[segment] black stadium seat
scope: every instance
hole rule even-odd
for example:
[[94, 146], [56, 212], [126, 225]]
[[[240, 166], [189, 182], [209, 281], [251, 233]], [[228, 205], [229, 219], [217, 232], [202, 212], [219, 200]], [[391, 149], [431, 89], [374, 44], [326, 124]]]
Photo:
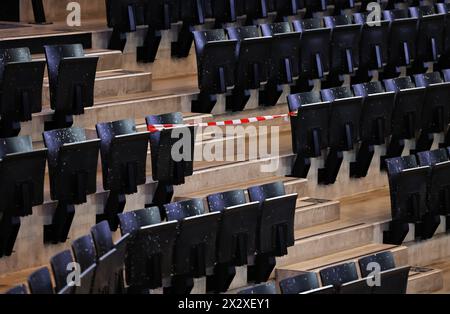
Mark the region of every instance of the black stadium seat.
[[197, 57], [198, 77], [198, 84], [200, 91], [197, 100], [193, 101], [192, 106], [192, 112], [209, 113], [213, 110], [217, 100], [217, 94], [225, 94], [230, 87], [234, 86], [235, 82], [235, 69], [236, 65], [235, 58], [237, 40], [233, 39], [229, 39], [224, 29], [215, 29], [217, 30], [193, 31]]
[[54, 294], [54, 293], [51, 276], [49, 271], [47, 267], [43, 267], [33, 272], [28, 278], [28, 284], [30, 291], [31, 294]]
[[[441, 215], [449, 217], [450, 213], [450, 163], [446, 149], [437, 150], [426, 152], [422, 152], [417, 154], [420, 166], [430, 166], [431, 170], [428, 181], [427, 197], [428, 207], [432, 213], [431, 218], [434, 216]], [[446, 230], [450, 229], [450, 223], [446, 223]]]
[[285, 84], [294, 85], [295, 81], [299, 75], [300, 66], [299, 62], [300, 52], [300, 43], [301, 33], [295, 30], [289, 22], [279, 22], [277, 23], [260, 25], [263, 36], [272, 36], [271, 55], [271, 68], [268, 82], [267, 83], [260, 92], [260, 105], [265, 106], [272, 106], [276, 105], [282, 93], [282, 85]]
[[388, 172], [391, 196], [392, 218], [389, 231], [385, 231], [384, 238], [384, 242], [398, 245], [402, 243], [409, 230], [408, 223], [412, 223], [416, 224], [415, 236], [426, 239], [433, 235], [440, 222], [437, 222], [435, 216], [430, 214], [427, 202], [427, 180], [430, 170], [429, 166], [423, 167], [419, 167], [415, 156], [408, 156], [406, 157], [399, 157], [386, 160]]
[[0, 106], [1, 110], [0, 129], [0, 136], [5, 137], [18, 136], [21, 130], [20, 122], [31, 121], [33, 113], [41, 112], [42, 108], [42, 93], [45, 63], [44, 61], [32, 61], [29, 48], [13, 48], [9, 49], [0, 50]]
[[[404, 141], [415, 139], [417, 132], [422, 128], [421, 121], [422, 113], [424, 105], [424, 100], [426, 93], [426, 87], [416, 87], [416, 86], [410, 77], [402, 77], [400, 78], [384, 80], [386, 91], [392, 91], [396, 93], [396, 97], [394, 108], [392, 114], [392, 136], [386, 150], [386, 157], [388, 158], [401, 156], [405, 145]], [[382, 168], [386, 165], [382, 162]]]
[[197, 278], [212, 274], [212, 272], [217, 260], [216, 253], [216, 245], [217, 235], [221, 214], [217, 212], [213, 213], [206, 213], [205, 207], [202, 199], [192, 199], [165, 205], [168, 221], [179, 221], [179, 232], [175, 244], [174, 255], [174, 274], [172, 281], [171, 293], [180, 294], [189, 293], [193, 287], [193, 283], [192, 278]]
[[239, 291], [238, 294], [243, 295], [252, 295], [250, 294], [259, 295], [265, 295], [276, 294], [276, 288], [274, 282], [269, 282], [271, 283], [266, 283], [258, 285]]
[[146, 183], [146, 167], [149, 132], [137, 132], [134, 120], [122, 120], [108, 123], [101, 123], [96, 125], [97, 134], [101, 141], [101, 153], [103, 176], [103, 188], [110, 191], [103, 215], [97, 215], [97, 221], [108, 220], [111, 230], [116, 231], [119, 224], [117, 214], [123, 212], [126, 202], [126, 195], [134, 194], [138, 192], [138, 186], [142, 185]]
[[362, 25], [354, 22], [353, 17], [351, 16], [342, 15], [333, 17], [329, 16], [324, 17], [326, 27], [333, 29], [331, 33], [330, 50], [331, 54], [330, 63], [330, 72], [328, 75], [327, 81], [321, 86], [328, 88], [342, 85], [343, 81], [341, 77], [342, 75], [347, 74], [353, 75], [356, 70], [359, 66], [359, 59], [360, 41]]
[[409, 10], [394, 9], [396, 10], [389, 10], [383, 11], [383, 16], [384, 20], [390, 21], [389, 42], [389, 58], [382, 77], [385, 79], [397, 77], [400, 74], [397, 68], [403, 66], [410, 67], [416, 58], [417, 30], [417, 25], [418, 21], [417, 17], [411, 16]]
[[406, 294], [407, 290], [410, 266], [406, 266], [404, 267], [398, 268], [382, 272], [380, 279], [381, 286], [374, 286], [373, 294]]
[[321, 90], [323, 100], [331, 102], [329, 117], [329, 144], [330, 149], [326, 158], [324, 168], [319, 169], [318, 180], [320, 184], [331, 184], [335, 183], [341, 167], [343, 159], [343, 152], [353, 150], [355, 146], [359, 141], [360, 137], [360, 122], [363, 105], [363, 98], [359, 96], [354, 96], [353, 92], [350, 87], [338, 87], [330, 89]]
[[292, 133], [292, 142], [293, 152], [297, 154], [293, 168], [292, 175], [296, 177], [307, 178], [311, 164], [310, 158], [316, 158], [322, 156], [322, 150], [328, 147], [329, 131], [329, 122], [330, 102], [323, 102], [320, 92], [307, 92], [288, 96], [288, 101], [289, 111], [297, 114], [290, 117]]
[[296, 203], [298, 195], [294, 194], [286, 195], [284, 186], [282, 182], [278, 182], [248, 188], [248, 193], [251, 202], [260, 202], [261, 209], [260, 216], [258, 221], [257, 250], [255, 265], [248, 267], [248, 281], [257, 283], [264, 282], [268, 280], [272, 271], [275, 266], [275, 257], [280, 257], [288, 254], [287, 249], [294, 245], [294, 222]]
[[[329, 72], [330, 64], [330, 50], [331, 28], [325, 26], [323, 19], [317, 18], [310, 18], [312, 19], [293, 20], [293, 25], [295, 30], [301, 32], [300, 61], [300, 81], [318, 79], [324, 79], [325, 74]], [[306, 89], [310, 89], [310, 83], [307, 81]], [[297, 90], [299, 92], [306, 90]]]
[[44, 47], [47, 63], [49, 82], [51, 108], [55, 111], [52, 121], [46, 122], [45, 129], [48, 130], [71, 127], [73, 124], [73, 115], [79, 115], [84, 114], [84, 109], [94, 105], [94, 85], [99, 57], [85, 57], [82, 44], [74, 44], [72, 45], [49, 45]]
[[227, 110], [238, 111], [242, 111], [250, 98], [250, 89], [259, 89], [262, 83], [268, 80], [270, 67], [271, 47], [272, 38], [268, 36], [263, 36], [259, 27], [253, 26], [235, 27], [231, 27], [227, 28], [227, 32], [230, 39], [238, 41], [236, 53], [235, 85], [230, 96], [227, 96]]
[[317, 274], [314, 272], [308, 272], [301, 274], [294, 277], [287, 278], [280, 281], [279, 286], [280, 284], [280, 289], [282, 294], [300, 294], [300, 293], [319, 288], [319, 282]]
[[[51, 258], [50, 262], [55, 283], [55, 289], [57, 294], [68, 286], [70, 291], [68, 294], [72, 294], [75, 285], [77, 284], [76, 277], [73, 273], [71, 276], [71, 272], [80, 271], [79, 269], [73, 267], [74, 265], [74, 261], [70, 250], [66, 250], [60, 253], [59, 253]], [[71, 282], [70, 280], [75, 280]]]
[[[361, 258], [358, 261], [360, 268], [361, 276], [364, 278], [369, 276], [372, 272], [377, 271], [384, 271], [396, 268], [395, 267], [395, 260], [392, 252], [388, 251], [383, 252]], [[369, 267], [371, 263], [376, 263], [376, 266], [380, 266], [373, 269]]]
[[149, 289], [155, 289], [162, 286], [167, 287], [170, 283], [170, 279], [173, 261], [173, 249], [176, 237], [177, 229], [177, 222], [171, 222], [161, 223], [159, 208], [155, 207], [124, 213], [119, 215], [122, 236], [128, 233], [132, 235], [129, 241], [126, 259], [126, 281], [129, 286], [128, 293], [141, 293]]
[[444, 145], [449, 144], [450, 135], [448, 132], [448, 126], [450, 122], [450, 110], [448, 100], [450, 96], [449, 82], [444, 82], [439, 71], [430, 73], [415, 75], [415, 82], [417, 87], [426, 87], [426, 92], [423, 109], [422, 114], [422, 128], [420, 136], [416, 143], [416, 151], [425, 151], [430, 150], [434, 140], [433, 133], [446, 133]]
[[96, 270], [97, 264], [96, 251], [94, 243], [91, 235], [87, 235], [73, 241], [72, 245], [72, 249], [75, 261], [80, 265], [81, 276], [80, 277], [80, 285], [75, 286], [74, 290], [74, 294], [88, 294], [92, 292], [92, 285], [94, 281]]
[[326, 286], [311, 290], [300, 293], [301, 294], [320, 294], [318, 295], [324, 294], [328, 295], [329, 294], [336, 294], [337, 292], [334, 286], [333, 285], [330, 285]]
[[357, 84], [352, 87], [355, 95], [363, 97], [363, 103], [362, 108], [360, 129], [361, 143], [356, 156], [356, 161], [350, 164], [350, 176], [358, 178], [362, 177], [366, 177], [374, 155], [374, 145], [382, 145], [386, 143], [386, 139], [392, 134], [391, 121], [392, 123], [392, 113], [394, 108], [395, 96], [395, 92], [386, 92], [381, 82], [377, 81], [367, 83]]
[[207, 196], [210, 212], [221, 212], [222, 216], [217, 237], [217, 263], [214, 270], [214, 275], [207, 278], [207, 291], [220, 292], [226, 292], [228, 289], [236, 273], [235, 267], [249, 264], [252, 260], [256, 252], [256, 235], [258, 231], [258, 218], [260, 214], [259, 207], [259, 202], [247, 203], [244, 190], [236, 190]]
[[85, 129], [75, 128], [70, 128], [44, 132], [44, 142], [48, 150], [50, 182], [51, 194], [52, 200], [58, 201], [58, 205], [53, 216], [52, 224], [45, 226], [44, 231], [44, 241], [54, 243], [65, 242], [69, 233], [75, 212], [75, 205], [83, 204], [87, 202], [87, 196], [96, 192], [97, 182], [96, 178], [97, 174], [97, 168], [100, 145], [100, 140], [96, 139], [87, 141]]
[[348, 263], [330, 267], [325, 269], [320, 270], [320, 274], [321, 280], [323, 286], [328, 286], [330, 285], [335, 286], [339, 286], [346, 283], [353, 281], [358, 280], [358, 275], [356, 266], [357, 265], [353, 262]]
[[[175, 129], [167, 129], [150, 133], [150, 143], [152, 163], [152, 177], [154, 181], [158, 181], [157, 189], [154, 194], [151, 206], [159, 206], [162, 219], [165, 215], [164, 205], [172, 202], [174, 190], [174, 185], [179, 185], [184, 184], [186, 177], [193, 176], [194, 145], [196, 134], [193, 126], [187, 126], [185, 127], [179, 127]], [[161, 125], [170, 124], [184, 124], [183, 115], [179, 112], [165, 114], [146, 116], [147, 127], [157, 124]], [[172, 152], [173, 145], [183, 139], [184, 148], [181, 160], [177, 160], [173, 157]], [[185, 146], [190, 144], [190, 152], [188, 147]]]
[[0, 139], [0, 176], [2, 181], [0, 187], [0, 196], [2, 200], [0, 203], [0, 212], [1, 216], [0, 225], [0, 257], [11, 256], [21, 224], [19, 217], [31, 216], [33, 207], [43, 204], [44, 200], [44, 182], [47, 151], [46, 149], [33, 150], [31, 137], [25, 136], [19, 137]]

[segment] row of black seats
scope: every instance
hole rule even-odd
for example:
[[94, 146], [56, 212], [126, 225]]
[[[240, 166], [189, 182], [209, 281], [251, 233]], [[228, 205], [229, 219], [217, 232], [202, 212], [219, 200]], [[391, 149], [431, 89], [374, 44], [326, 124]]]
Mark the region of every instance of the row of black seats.
[[[152, 164], [152, 175], [154, 180], [159, 182], [153, 200], [153, 205], [161, 207], [172, 200], [173, 186], [183, 184], [185, 177], [193, 174], [193, 156], [188, 160], [174, 161], [171, 154], [173, 144], [187, 133], [172, 136], [171, 129], [155, 132], [138, 132], [134, 120], [122, 120], [108, 123], [100, 123], [96, 126], [98, 138], [88, 140], [85, 129], [75, 127], [44, 132], [43, 136], [46, 149], [33, 150], [32, 142], [29, 136], [0, 139], [0, 193], [2, 200], [0, 207], [1, 218], [0, 223], [0, 256], [11, 256], [20, 226], [20, 217], [31, 215], [33, 207], [43, 204], [45, 168], [48, 159], [50, 183], [50, 193], [51, 199], [58, 202], [51, 224], [44, 227], [44, 241], [54, 243], [66, 241], [75, 212], [75, 205], [86, 203], [88, 195], [97, 193], [97, 166], [100, 151], [103, 174], [103, 189], [110, 192], [103, 214], [97, 216], [97, 221], [108, 220], [111, 230], [116, 230], [118, 226], [117, 214], [124, 210], [127, 195], [136, 193], [139, 186], [146, 183], [147, 159], [148, 146], [150, 141]], [[148, 124], [183, 123], [182, 113], [174, 113], [155, 116], [148, 116], [146, 120]], [[193, 146], [195, 137], [193, 128], [185, 127], [191, 136], [189, 143]]]
[[[256, 0], [186, 0], [182, 1], [176, 0], [106, 0], [108, 26], [113, 28], [113, 33], [108, 48], [123, 50], [126, 44], [126, 33], [136, 31], [139, 25], [148, 26], [148, 32], [143, 45], [137, 48], [137, 61], [154, 62], [161, 39], [161, 31], [170, 29], [172, 23], [182, 22], [177, 41], [172, 43], [172, 56], [181, 58], [188, 56], [192, 43], [192, 37], [191, 30], [195, 27], [204, 26], [208, 19], [215, 19], [215, 27], [220, 27], [224, 24], [235, 23], [250, 25], [257, 20], [264, 19], [274, 21], [281, 21], [283, 17], [300, 15], [307, 17], [312, 17], [314, 13], [319, 12], [336, 15], [340, 14], [346, 9], [365, 11], [370, 0], [357, 1], [353, 0]], [[405, 0], [376, 0], [386, 9], [393, 9], [396, 3], [407, 3], [412, 2]], [[334, 7], [332, 12], [327, 12], [330, 6]], [[413, 5], [418, 5], [419, 1], [412, 1]]]
[[416, 140], [415, 151], [426, 151], [431, 148], [434, 138], [433, 133], [445, 133], [444, 146], [450, 146], [448, 127], [450, 120], [449, 102], [450, 92], [449, 86], [450, 74], [449, 70], [443, 70], [442, 74], [435, 72], [384, 80], [384, 82], [374, 81], [367, 83], [357, 84], [352, 87], [340, 87], [322, 90], [321, 92], [306, 92], [288, 96], [289, 111], [298, 113], [291, 117], [293, 149], [297, 156], [292, 173], [296, 177], [307, 177], [310, 169], [310, 158], [321, 157], [324, 149], [328, 150], [324, 168], [319, 169], [318, 179], [320, 184], [331, 184], [335, 182], [343, 160], [343, 152], [357, 149], [356, 160], [350, 164], [350, 177], [366, 177], [374, 155], [374, 146], [387, 144], [386, 156], [382, 156], [381, 166], [384, 170], [384, 158], [400, 157], [405, 147], [405, 140]]
[[[393, 254], [390, 252], [384, 252], [362, 258], [358, 261], [361, 277], [359, 278], [356, 264], [352, 262], [326, 268], [319, 271], [319, 275], [322, 286], [321, 286], [316, 272], [306, 272], [296, 276], [284, 279], [279, 282], [279, 286], [281, 294], [406, 294], [410, 267], [408, 266], [396, 268]], [[241, 290], [238, 294], [277, 294], [275, 283], [272, 282]]]
[[[207, 277], [207, 290], [214, 293], [225, 292], [234, 278], [236, 266], [249, 265], [249, 282], [260, 282], [267, 281], [275, 265], [275, 257], [287, 254], [287, 248], [294, 243], [293, 225], [297, 195], [286, 195], [283, 182], [248, 188], [249, 202], [243, 190], [232, 191], [208, 196], [209, 213], [207, 212], [202, 199], [189, 200], [165, 205], [167, 221], [162, 218], [158, 207], [124, 213], [119, 215], [122, 237], [116, 244], [113, 243], [111, 231], [107, 222], [103, 222], [93, 227], [90, 235], [75, 240], [72, 244], [74, 260], [70, 251], [65, 251], [50, 259], [56, 285], [53, 290], [47, 268], [40, 269], [29, 277], [29, 286], [31, 293], [59, 293], [63, 294], [106, 293], [149, 293], [150, 289], [164, 287], [164, 293], [187, 294], [193, 289], [193, 278]], [[23, 292], [23, 285], [11, 290], [11, 293]], [[78, 275], [71, 275], [73, 271], [78, 271]], [[71, 268], [73, 262], [79, 263]]]
[[112, 234], [107, 223], [104, 222], [92, 227], [90, 234], [82, 237], [72, 242], [72, 250], [66, 250], [52, 257], [50, 261], [51, 269], [51, 274], [47, 267], [40, 268], [32, 273], [28, 278], [27, 285], [23, 284], [17, 286], [8, 291], [7, 294], [117, 294], [125, 293], [125, 283], [123, 274], [124, 270], [124, 263], [127, 252], [127, 247], [130, 236], [129, 234], [125, 235], [114, 244]]
[[1, 109], [0, 132], [0, 137], [9, 137], [18, 135], [21, 129], [20, 122], [31, 121], [33, 113], [38, 113], [42, 111], [42, 94], [45, 65], [47, 64], [50, 93], [50, 107], [55, 111], [52, 121], [46, 122], [45, 130], [69, 127], [73, 124], [73, 115], [79, 115], [84, 113], [84, 108], [93, 106], [94, 100], [94, 86], [98, 57], [86, 57], [81, 44], [72, 45], [61, 45], [45, 46], [46, 61], [33, 61], [29, 48], [14, 48], [0, 50], [0, 105]]
[[391, 197], [392, 219], [389, 231], [385, 232], [384, 239], [385, 243], [401, 244], [409, 231], [409, 223], [415, 224], [415, 238], [428, 239], [434, 235], [441, 222], [441, 216], [446, 216], [446, 230], [450, 231], [450, 148], [442, 149], [424, 152], [408, 156], [389, 159], [386, 160], [388, 171]]
[[157, 288], [171, 283], [169, 291], [176, 293], [189, 293], [193, 286], [193, 278], [207, 277], [207, 292], [218, 293], [227, 291], [236, 274], [235, 267], [248, 265], [248, 282], [266, 282], [275, 266], [275, 257], [287, 255], [287, 248], [294, 244], [294, 222], [297, 194], [287, 195], [282, 182], [248, 188], [248, 201], [245, 190], [236, 190], [207, 196], [209, 212], [205, 208], [203, 199], [194, 199], [164, 205], [168, 222], [162, 223], [157, 210], [148, 209], [120, 214], [122, 234], [130, 233], [134, 236], [130, 244], [127, 269], [127, 281], [134, 291], [139, 292]]
[[372, 71], [380, 71], [383, 79], [398, 77], [400, 74], [399, 67], [409, 67], [409, 74], [425, 73], [427, 69], [424, 65], [429, 62], [438, 63], [441, 69], [449, 66], [450, 50], [450, 19], [447, 18], [450, 7], [440, 3], [435, 6], [422, 6], [401, 10], [389, 10], [383, 12], [383, 19], [377, 24], [371, 24], [366, 13], [357, 13], [352, 16], [342, 15], [308, 19], [299, 19], [295, 17], [288, 21], [269, 24], [264, 23], [257, 26], [233, 26], [223, 29], [193, 31], [197, 55], [198, 75], [200, 93], [197, 100], [193, 101], [192, 112], [211, 112], [217, 100], [217, 94], [228, 94], [227, 105], [229, 110], [242, 111], [249, 100], [251, 89], [259, 89], [259, 105], [271, 106], [277, 103], [283, 91], [283, 85], [291, 85], [291, 92], [307, 91], [312, 89], [312, 80], [318, 79], [323, 80], [322, 88], [339, 86], [343, 84], [343, 75], [351, 74], [353, 83], [369, 82], [372, 78]]

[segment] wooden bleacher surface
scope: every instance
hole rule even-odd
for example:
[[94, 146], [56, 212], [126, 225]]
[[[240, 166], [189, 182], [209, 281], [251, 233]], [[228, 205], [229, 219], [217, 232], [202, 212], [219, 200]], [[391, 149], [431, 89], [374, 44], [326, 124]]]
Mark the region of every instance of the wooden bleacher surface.
[[[337, 183], [331, 186], [318, 186], [316, 173], [323, 160], [314, 160], [308, 179], [289, 178], [293, 158], [289, 121], [275, 120], [262, 124], [269, 126], [280, 125], [280, 156], [251, 161], [246, 154], [239, 162], [195, 162], [195, 174], [187, 179], [185, 185], [175, 187], [175, 200], [202, 197], [214, 193], [252, 186], [280, 180], [284, 181], [288, 192], [300, 194], [296, 212], [295, 231], [296, 243], [285, 257], [279, 258], [272, 280], [280, 280], [299, 271], [317, 271], [326, 266], [352, 261], [364, 256], [383, 251], [393, 251], [398, 266], [409, 265], [415, 267], [410, 275], [408, 293], [450, 293], [450, 237], [442, 226], [435, 237], [427, 241], [415, 242], [412, 229], [403, 246], [382, 245], [382, 237], [391, 216], [386, 174], [379, 171], [379, 158], [381, 151], [377, 150], [368, 177], [357, 180], [348, 178], [349, 164], [353, 156], [347, 153]], [[165, 30], [156, 62], [152, 64], [137, 64], [134, 50], [145, 34], [144, 28], [128, 36], [128, 43], [124, 52], [107, 50], [107, 40], [112, 31], [106, 27], [104, 1], [81, 0], [84, 17], [82, 27], [69, 27], [64, 23], [66, 10], [51, 10], [53, 4], [70, 2], [58, 0], [45, 1], [49, 19], [55, 23], [48, 25], [38, 25], [27, 24], [33, 19], [26, 1], [20, 0], [24, 3], [23, 24], [7, 23], [18, 27], [4, 29], [0, 28], [0, 46], [18, 40], [52, 36], [67, 36], [85, 34], [92, 36], [92, 47], [86, 50], [87, 55], [99, 56], [95, 93], [95, 106], [87, 109], [84, 115], [75, 117], [75, 125], [90, 130], [90, 135], [95, 136], [95, 123], [129, 118], [136, 119], [141, 131], [145, 130], [144, 119], [146, 115], [182, 111], [188, 121], [216, 121], [261, 115], [286, 113], [288, 109], [283, 97], [277, 106], [270, 108], [258, 108], [251, 105], [247, 111], [236, 113], [226, 113], [220, 103], [214, 114], [194, 114], [190, 112], [190, 101], [198, 91], [196, 77], [196, 61], [193, 53], [186, 59], [175, 60], [170, 58], [170, 32]], [[34, 209], [34, 215], [22, 219], [22, 225], [15, 248], [15, 253], [10, 257], [0, 259], [0, 293], [26, 280], [27, 276], [38, 267], [46, 265], [53, 254], [70, 247], [70, 241], [89, 232], [91, 226], [95, 224], [95, 215], [103, 210], [107, 194], [103, 189], [101, 179], [101, 168], [99, 162], [98, 193], [89, 197], [86, 204], [78, 206], [68, 241], [58, 245], [43, 245], [43, 225], [49, 223], [56, 204], [50, 200], [47, 175], [46, 184], [45, 204]], [[33, 121], [22, 124], [22, 134], [31, 134], [35, 147], [42, 147], [43, 123], [50, 118], [47, 81], [44, 81], [43, 112], [33, 116]], [[126, 210], [137, 209], [150, 202], [156, 185], [151, 178], [150, 155], [148, 155], [147, 185], [139, 188], [139, 193], [128, 197]], [[227, 135], [221, 138], [197, 138], [196, 145], [200, 150], [210, 141], [233, 142], [236, 136]], [[245, 268], [239, 269], [230, 291], [236, 291], [246, 286]], [[274, 173], [261, 173], [258, 168], [271, 159], [279, 160], [280, 168]], [[201, 281], [194, 292], [201, 293], [204, 286]], [[43, 53], [35, 53], [33, 59], [44, 59]]]

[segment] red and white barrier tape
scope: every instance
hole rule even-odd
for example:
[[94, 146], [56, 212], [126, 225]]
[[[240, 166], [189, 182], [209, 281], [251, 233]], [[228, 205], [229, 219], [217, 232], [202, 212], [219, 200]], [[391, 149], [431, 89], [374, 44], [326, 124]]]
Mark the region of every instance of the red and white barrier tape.
[[194, 123], [184, 124], [160, 124], [148, 125], [147, 129], [150, 132], [156, 132], [161, 131], [165, 129], [171, 129], [192, 126], [201, 127], [222, 126], [226, 126], [247, 124], [278, 119], [283, 118], [287, 118], [298, 114], [294, 112], [291, 112], [287, 114], [272, 115], [266, 116], [262, 116], [247, 118], [240, 119], [228, 120], [217, 122]]

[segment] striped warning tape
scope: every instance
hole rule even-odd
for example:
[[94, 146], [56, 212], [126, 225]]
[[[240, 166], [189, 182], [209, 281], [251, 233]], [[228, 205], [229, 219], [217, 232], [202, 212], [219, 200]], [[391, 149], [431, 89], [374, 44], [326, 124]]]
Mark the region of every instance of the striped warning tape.
[[185, 124], [160, 124], [148, 125], [148, 132], [156, 132], [161, 131], [165, 129], [170, 129], [186, 127], [192, 126], [201, 127], [224, 126], [238, 125], [247, 124], [278, 119], [292, 117], [290, 116], [295, 116], [298, 114], [295, 112], [291, 112], [286, 114], [273, 115], [253, 117], [249, 118], [238, 119], [228, 120], [218, 122], [214, 122], [194, 123], [196, 122]]

